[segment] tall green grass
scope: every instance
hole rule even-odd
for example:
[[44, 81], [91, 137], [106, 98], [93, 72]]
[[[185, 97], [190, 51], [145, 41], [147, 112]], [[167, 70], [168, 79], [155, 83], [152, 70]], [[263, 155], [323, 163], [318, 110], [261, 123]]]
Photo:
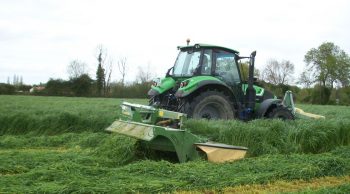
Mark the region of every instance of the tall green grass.
[[[220, 121], [190, 120], [185, 123], [185, 127], [194, 133], [208, 138], [215, 141], [235, 145], [239, 145], [249, 147], [249, 156], [258, 156], [263, 154], [288, 153], [320, 153], [329, 151], [339, 146], [350, 144], [350, 108], [343, 106], [326, 106], [305, 105], [301, 106], [307, 111], [325, 115], [327, 120], [308, 120], [302, 119], [294, 121], [283, 122], [278, 120], [255, 120], [247, 123], [235, 120], [229, 121]], [[88, 131], [93, 132], [101, 132], [117, 118], [119, 117], [119, 105], [123, 99], [83, 98], [53, 97], [13, 96], [0, 96], [0, 135], [10, 134], [17, 135], [29, 134], [36, 135], [52, 135], [73, 132], [79, 133]], [[137, 100], [133, 99], [132, 102], [139, 103], [147, 103], [144, 99]]]
[[264, 154], [273, 154], [280, 153], [284, 154], [293, 153], [320, 153], [329, 151], [339, 146], [350, 145], [350, 120], [332, 119], [327, 120], [307, 120], [287, 121], [287, 122], [279, 120], [256, 120], [246, 123], [239, 121], [217, 121], [193, 120], [186, 122], [185, 127], [194, 133], [207, 137], [214, 141], [235, 145], [245, 146], [249, 148], [248, 152], [250, 156], [256, 156]]
[[[58, 97], [21, 96], [4, 96], [0, 95], [0, 135], [7, 134], [24, 134], [29, 133], [38, 135], [43, 134], [53, 135], [68, 132], [82, 132], [87, 131], [96, 132], [101, 131], [112, 123], [118, 117], [119, 105], [123, 99], [93, 98], [80, 98]], [[130, 101], [137, 103], [145, 102], [147, 100], [141, 100], [133, 99]]]

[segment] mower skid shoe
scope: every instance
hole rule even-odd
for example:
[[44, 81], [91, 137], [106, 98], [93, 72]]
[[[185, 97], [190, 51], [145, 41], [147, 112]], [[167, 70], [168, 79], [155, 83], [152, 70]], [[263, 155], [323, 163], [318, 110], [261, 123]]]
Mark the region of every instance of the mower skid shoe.
[[249, 148], [244, 147], [227, 145], [225, 144], [215, 143], [211, 143], [207, 142], [209, 143], [195, 143], [196, 147], [206, 153], [208, 161], [216, 163], [220, 163], [232, 161], [237, 160], [244, 158], [245, 155], [248, 149]]

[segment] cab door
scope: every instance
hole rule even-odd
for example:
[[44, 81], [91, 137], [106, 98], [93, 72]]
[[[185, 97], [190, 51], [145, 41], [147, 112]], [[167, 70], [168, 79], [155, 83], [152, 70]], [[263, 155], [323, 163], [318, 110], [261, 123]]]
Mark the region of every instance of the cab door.
[[236, 54], [221, 50], [216, 50], [214, 51], [215, 55], [214, 65], [215, 71], [215, 75], [218, 77], [228, 85], [232, 87], [237, 86], [241, 83], [241, 80], [240, 75], [236, 61]]

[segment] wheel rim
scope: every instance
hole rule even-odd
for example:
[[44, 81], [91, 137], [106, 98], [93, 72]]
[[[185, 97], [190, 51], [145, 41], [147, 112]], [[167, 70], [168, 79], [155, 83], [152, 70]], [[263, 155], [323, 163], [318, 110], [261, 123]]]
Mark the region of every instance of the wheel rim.
[[208, 119], [225, 119], [224, 117], [225, 113], [224, 108], [221, 104], [215, 103], [210, 103], [203, 105], [201, 109], [198, 112], [197, 118]]
[[274, 116], [274, 118], [284, 120], [290, 119], [290, 117], [287, 112], [277, 112]]

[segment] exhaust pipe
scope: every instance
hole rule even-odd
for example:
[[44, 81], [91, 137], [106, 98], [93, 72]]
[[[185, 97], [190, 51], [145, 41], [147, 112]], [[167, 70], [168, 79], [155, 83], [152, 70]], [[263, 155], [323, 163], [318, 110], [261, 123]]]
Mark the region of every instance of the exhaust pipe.
[[246, 106], [248, 109], [248, 111], [250, 111], [254, 110], [255, 104], [256, 92], [253, 86], [254, 82], [254, 65], [255, 61], [256, 51], [253, 51], [250, 56], [249, 72], [248, 81], [248, 87], [246, 93], [247, 102]]

